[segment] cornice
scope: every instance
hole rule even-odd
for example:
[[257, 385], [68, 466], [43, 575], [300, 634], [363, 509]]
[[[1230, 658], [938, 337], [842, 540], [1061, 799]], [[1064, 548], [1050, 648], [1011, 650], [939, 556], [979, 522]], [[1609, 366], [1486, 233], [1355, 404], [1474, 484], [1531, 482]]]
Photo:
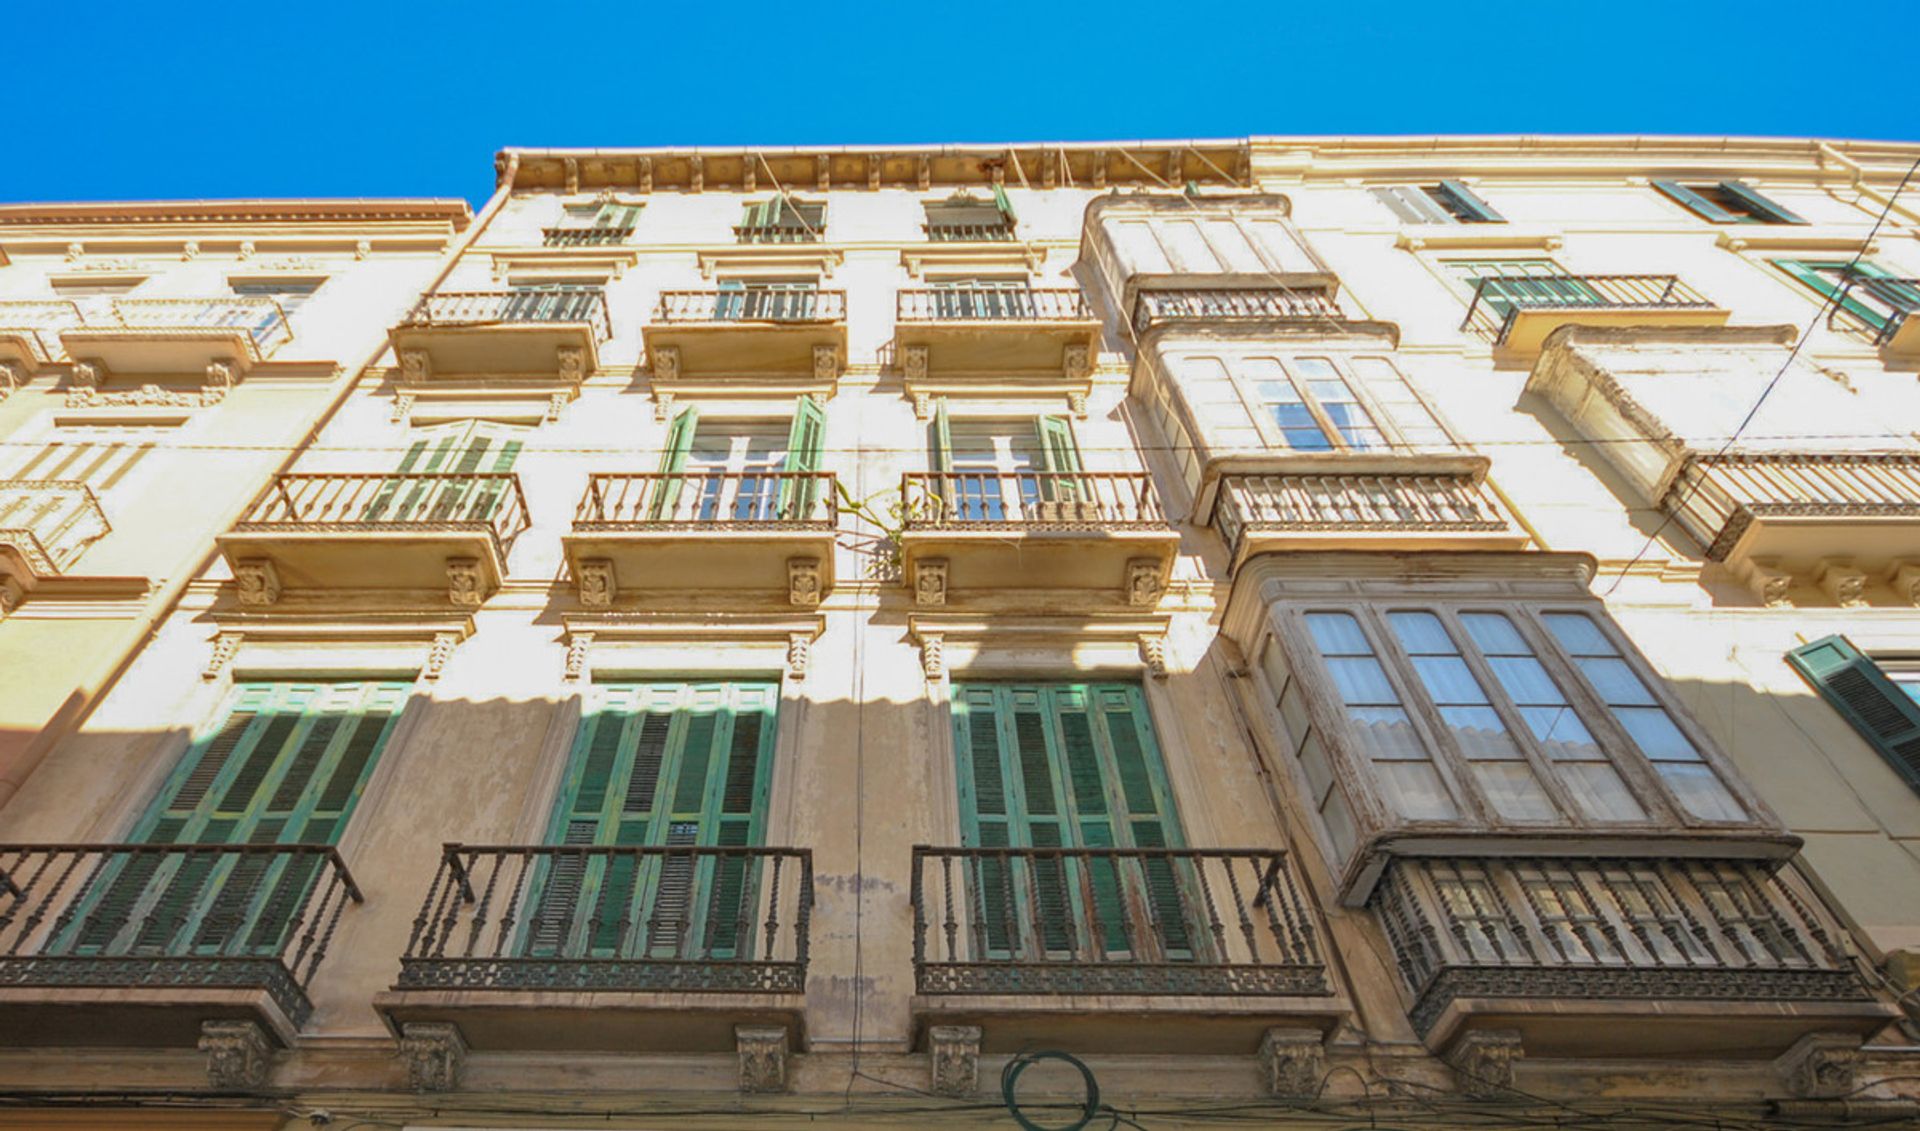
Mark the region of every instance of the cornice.
[[458, 232], [472, 222], [471, 208], [465, 201], [433, 198], [401, 198], [397, 199], [307, 199], [33, 203], [0, 205], [0, 227], [45, 226], [208, 223], [227, 224], [297, 223], [449, 223]]

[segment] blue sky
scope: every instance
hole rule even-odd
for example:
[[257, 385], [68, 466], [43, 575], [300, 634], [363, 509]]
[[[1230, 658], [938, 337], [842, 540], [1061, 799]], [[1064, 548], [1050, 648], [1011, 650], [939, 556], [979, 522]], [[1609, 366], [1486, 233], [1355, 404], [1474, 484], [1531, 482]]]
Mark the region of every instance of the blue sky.
[[10, 155], [0, 176], [0, 200], [129, 199], [223, 196], [464, 196], [478, 201], [491, 190], [491, 154], [502, 145], [761, 145], [1213, 137], [1251, 134], [1566, 132], [1812, 135], [1920, 141], [1920, 108], [1897, 88], [1912, 66], [1913, 0], [1708, 5], [1638, 0], [1468, 4], [1390, 0], [1115, 2], [1082, 6], [1000, 2], [854, 7], [677, 0], [620, 4], [336, 0], [332, 4], [106, 3], [0, 0], [8, 60]]

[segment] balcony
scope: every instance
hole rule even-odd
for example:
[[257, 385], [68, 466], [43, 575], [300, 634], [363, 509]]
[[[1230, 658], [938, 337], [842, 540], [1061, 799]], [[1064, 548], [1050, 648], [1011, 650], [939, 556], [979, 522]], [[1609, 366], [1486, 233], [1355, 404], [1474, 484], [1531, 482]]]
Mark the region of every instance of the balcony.
[[111, 529], [90, 487], [78, 481], [0, 481], [0, 595], [12, 588], [14, 594], [0, 603], [0, 616], [12, 600], [39, 587], [42, 583], [65, 576], [85, 550]]
[[1725, 325], [1730, 315], [1673, 275], [1494, 276], [1477, 280], [1462, 330], [1479, 333], [1510, 354], [1537, 354], [1550, 332], [1567, 325], [1606, 327], [1708, 327]]
[[1920, 278], [1854, 276], [1829, 320], [1849, 319], [1864, 328], [1889, 360], [1912, 361], [1920, 358], [1920, 310]]
[[273, 605], [285, 589], [424, 593], [437, 590], [456, 606], [475, 607], [497, 590], [505, 575], [507, 552], [531, 521], [517, 476], [512, 474], [337, 473], [280, 475], [233, 529], [217, 539], [233, 570], [242, 604]]
[[964, 223], [952, 222], [930, 223], [923, 226], [928, 242], [992, 243], [1016, 241], [1015, 225], [1011, 220], [1003, 220], [981, 223]]
[[1529, 539], [1484, 477], [1486, 460], [1474, 456], [1436, 455], [1298, 460], [1299, 465], [1260, 473], [1229, 473], [1221, 477], [1212, 523], [1231, 548], [1234, 569], [1256, 555], [1293, 550], [1511, 550], [1524, 548]]
[[564, 541], [567, 559], [583, 605], [610, 607], [623, 592], [682, 593], [705, 592], [784, 598], [794, 605], [813, 606], [832, 588], [839, 493], [834, 474], [818, 472], [684, 472], [673, 474], [593, 474]]
[[1822, 558], [1840, 554], [1863, 572], [1883, 572], [1909, 558], [1920, 559], [1920, 452], [1793, 453], [1789, 452], [1736, 452], [1723, 454], [1701, 453], [1688, 457], [1661, 503], [1707, 550], [1707, 558], [1745, 569], [1758, 564], [1782, 573], [1812, 572]]
[[605, 291], [597, 287], [552, 287], [539, 289], [435, 293], [424, 296], [389, 335], [406, 381], [418, 383], [444, 376], [544, 377], [572, 387], [597, 369], [599, 345], [612, 336]]
[[847, 339], [845, 291], [746, 289], [673, 290], [662, 292], [652, 320], [642, 329], [655, 383], [668, 383], [702, 377], [794, 377], [813, 387], [835, 383], [846, 357]]
[[1140, 291], [1134, 312], [1133, 323], [1136, 333], [1142, 334], [1157, 326], [1175, 323], [1232, 323], [1255, 322], [1338, 323], [1345, 318], [1331, 291], [1323, 289], [1236, 288], [1232, 289], [1175, 289]]
[[1686, 859], [1399, 859], [1370, 899], [1414, 1002], [1410, 1017], [1431, 1047], [1444, 1050], [1459, 1034], [1478, 1029], [1518, 1029], [1528, 1055], [1579, 1057], [1744, 1056], [1772, 1058], [1811, 1032], [1872, 1033], [1896, 1012], [1872, 1000], [1841, 950], [1841, 934], [1797, 881], [1763, 863]]
[[0, 365], [14, 365], [21, 375], [30, 375], [42, 366], [65, 358], [60, 336], [63, 331], [83, 325], [85, 320], [80, 307], [72, 301], [0, 301]]
[[922, 606], [946, 604], [949, 582], [959, 592], [1034, 589], [1114, 590], [1137, 605], [1155, 604], [1178, 543], [1145, 472], [1088, 472], [1064, 473], [936, 472], [906, 474], [902, 486], [903, 514], [902, 553], [904, 575]]
[[901, 290], [898, 294], [895, 339], [896, 355], [911, 391], [948, 392], [947, 378], [1018, 378], [1040, 374], [1057, 374], [1085, 389], [1099, 342], [1100, 324], [1078, 289], [951, 288]]
[[813, 885], [811, 853], [803, 849], [738, 847], [448, 846], [408, 939], [397, 983], [374, 1004], [398, 1031], [422, 1022], [454, 1023], [470, 1048], [688, 1052], [735, 1049], [735, 1024], [781, 1024], [800, 1032], [808, 964]]
[[549, 248], [600, 247], [623, 245], [630, 240], [635, 230], [633, 225], [600, 227], [553, 227], [543, 228], [543, 246]]
[[313, 1011], [306, 991], [349, 902], [361, 902], [361, 894], [335, 848], [310, 845], [16, 845], [0, 847], [0, 1000], [13, 1040], [39, 1045], [194, 1046], [203, 1021], [251, 1020], [285, 1047]]
[[217, 365], [227, 368], [223, 379], [229, 382], [265, 359], [292, 337], [286, 314], [277, 301], [267, 297], [231, 296], [199, 299], [114, 299], [58, 333], [67, 356], [105, 371], [99, 377], [200, 374]]
[[[1283, 1022], [1327, 1030], [1344, 1008], [1327, 981], [1316, 928], [1303, 888], [1283, 853], [1252, 849], [944, 848], [920, 846], [913, 849], [914, 1013], [920, 1025], [977, 1024], [985, 1028], [984, 1050], [1010, 1049], [1032, 1039], [1086, 1050], [1251, 1051], [1263, 1030]], [[1119, 1013], [1128, 1015], [1125, 1027], [1112, 1024]]]
[[794, 222], [786, 222], [770, 224], [748, 224], [735, 226], [734, 231], [738, 242], [744, 244], [788, 244], [821, 242], [824, 223], [824, 213], [819, 213], [811, 225]]

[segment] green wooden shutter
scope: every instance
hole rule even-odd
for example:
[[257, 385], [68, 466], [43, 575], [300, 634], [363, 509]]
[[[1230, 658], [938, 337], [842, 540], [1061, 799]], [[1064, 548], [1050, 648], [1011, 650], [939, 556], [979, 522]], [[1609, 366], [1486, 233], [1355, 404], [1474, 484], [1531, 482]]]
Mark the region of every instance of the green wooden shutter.
[[1845, 261], [1806, 261], [1794, 259], [1774, 259], [1774, 264], [1817, 293], [1829, 299], [1838, 299], [1840, 306], [1872, 328], [1883, 329], [1887, 319], [1881, 312], [1850, 296], [1840, 282], [1823, 273], [1821, 269], [1838, 270], [1849, 268], [1857, 275], [1871, 277], [1888, 277], [1889, 273], [1876, 265], [1863, 261], [1856, 263]]
[[[788, 474], [813, 473], [819, 470], [823, 449], [825, 418], [825, 409], [810, 396], [800, 396], [796, 402], [783, 469]], [[803, 520], [810, 517], [819, 491], [819, 484], [811, 479], [788, 478], [782, 483], [779, 514], [783, 520]]]
[[1373, 196], [1405, 223], [1438, 224], [1455, 223], [1455, 218], [1431, 199], [1424, 190], [1413, 186], [1378, 186], [1370, 190]]
[[1660, 191], [1703, 218], [1715, 223], [1739, 223], [1740, 217], [1720, 207], [1717, 203], [1677, 182], [1665, 180], [1655, 180], [1651, 183]]
[[1738, 180], [1720, 181], [1722, 189], [1774, 223], [1804, 225], [1808, 223], [1805, 219], [1775, 202]]
[[1076, 502], [1089, 493], [1084, 490], [1086, 485], [1075, 477], [1082, 470], [1069, 419], [1061, 416], [1041, 416], [1036, 418], [1036, 428], [1045, 473], [1039, 484], [1039, 496], [1044, 501], [1058, 503]]
[[943, 397], [937, 400], [930, 432], [931, 470], [938, 472], [950, 472], [952, 468], [952, 453], [951, 424], [947, 399]]
[[669, 427], [660, 467], [661, 478], [656, 484], [649, 510], [650, 518], [655, 521], [671, 518], [677, 514], [684, 481], [678, 477], [683, 473], [690, 454], [698, 422], [698, 408], [689, 407], [675, 417]]
[[1015, 211], [1006, 193], [1003, 185], [996, 183], [993, 187], [993, 199], [996, 208], [1010, 225], [1018, 220]]
[[1920, 707], [1867, 657], [1842, 636], [1828, 636], [1787, 654], [1788, 663], [1824, 697], [1910, 786], [1920, 791]]
[[1442, 180], [1437, 187], [1462, 211], [1474, 222], [1504, 222], [1504, 218], [1481, 198], [1463, 183], [1455, 180]]
[[[497, 506], [510, 490], [506, 480], [488, 479], [478, 483], [473, 492], [473, 503], [467, 508], [466, 519], [473, 522], [486, 522], [492, 519]], [[495, 447], [490, 461], [483, 460], [486, 466], [475, 469], [490, 474], [507, 474], [511, 471], [523, 447], [523, 441], [516, 439], [501, 439]]]

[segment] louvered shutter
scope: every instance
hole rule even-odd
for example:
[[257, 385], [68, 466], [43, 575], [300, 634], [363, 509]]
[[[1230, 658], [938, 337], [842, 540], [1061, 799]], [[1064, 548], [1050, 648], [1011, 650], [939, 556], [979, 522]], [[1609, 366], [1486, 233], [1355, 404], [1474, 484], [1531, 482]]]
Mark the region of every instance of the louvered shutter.
[[1829, 636], [1788, 653], [1788, 662], [1832, 705], [1840, 712], [1910, 787], [1920, 790], [1920, 707], [1877, 667], [1842, 636]]
[[1481, 198], [1462, 182], [1455, 180], [1442, 180], [1437, 188], [1472, 222], [1489, 223], [1504, 222], [1504, 218]]
[[1002, 184], [995, 183], [993, 187], [993, 199], [996, 208], [1009, 224], [1015, 223], [1017, 218], [1014, 208]]
[[[1091, 848], [1116, 848], [1115, 832], [1101, 759], [1084, 690], [1067, 688], [1056, 693], [1056, 716], [1060, 731], [1065, 777], [1068, 784], [1079, 845]], [[1089, 859], [1086, 864], [1088, 890], [1092, 900], [1089, 925], [1097, 951], [1107, 954], [1131, 954], [1133, 947], [1121, 884], [1121, 867], [1112, 860]]]
[[1423, 190], [1412, 186], [1381, 186], [1371, 189], [1372, 195], [1397, 216], [1402, 222], [1420, 224], [1441, 224], [1454, 222], [1454, 217], [1430, 199]]
[[[1179, 825], [1171, 811], [1159, 755], [1146, 724], [1145, 704], [1137, 687], [1109, 687], [1095, 690], [1094, 696], [1099, 709], [1099, 723], [1112, 752], [1113, 764], [1127, 812], [1129, 832], [1133, 846], [1141, 848], [1179, 847]], [[1147, 859], [1142, 867], [1145, 892], [1165, 953], [1170, 957], [1189, 957], [1194, 940], [1189, 927], [1191, 908], [1185, 896], [1184, 869], [1165, 859]]]
[[1660, 191], [1703, 218], [1715, 223], [1734, 223], [1739, 221], [1739, 217], [1721, 208], [1718, 204], [1685, 186], [1673, 181], [1656, 180], [1651, 183]]
[[[632, 717], [631, 694], [609, 693], [583, 727], [565, 789], [548, 840], [560, 847], [587, 847], [602, 843], [608, 801], [625, 731]], [[529, 924], [529, 949], [535, 957], [575, 957], [576, 920], [596, 873], [603, 870], [603, 859], [588, 853], [550, 853], [545, 874], [536, 879], [538, 894]]]
[[819, 482], [807, 477], [819, 470], [823, 450], [825, 409], [811, 397], [803, 396], [797, 399], [788, 441], [787, 453], [782, 470], [791, 477], [782, 482], [779, 515], [784, 521], [810, 519], [820, 488]]
[[1771, 222], [1783, 224], [1806, 225], [1808, 221], [1738, 180], [1727, 180], [1719, 183], [1722, 189]]
[[[956, 688], [954, 716], [961, 771], [960, 792], [966, 841], [973, 847], [998, 848], [1011, 846], [1013, 825], [1009, 801], [1011, 792], [1006, 777], [1007, 759], [1003, 753], [1000, 736], [999, 707], [993, 687]], [[991, 856], [971, 858], [974, 874], [964, 879], [963, 888], [974, 893], [974, 906], [968, 909], [969, 916], [981, 926], [989, 953], [1008, 954], [1010, 936], [1016, 921], [1005, 859]]]
[[651, 521], [667, 521], [679, 516], [684, 483], [682, 476], [690, 454], [698, 423], [698, 408], [690, 407], [674, 417], [668, 429], [660, 466], [661, 478], [657, 480], [649, 506], [649, 516]]

